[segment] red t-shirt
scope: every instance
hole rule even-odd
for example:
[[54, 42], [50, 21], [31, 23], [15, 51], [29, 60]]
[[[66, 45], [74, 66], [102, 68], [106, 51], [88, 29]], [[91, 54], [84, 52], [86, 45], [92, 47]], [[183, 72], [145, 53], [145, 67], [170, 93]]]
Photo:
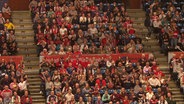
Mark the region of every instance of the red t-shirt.
[[99, 88], [104, 87], [102, 86], [106, 86], [106, 81], [104, 80], [97, 79], [96, 82], [98, 84]]
[[150, 102], [150, 104], [157, 104], [158, 102], [158, 100], [156, 98], [155, 100], [151, 99]]

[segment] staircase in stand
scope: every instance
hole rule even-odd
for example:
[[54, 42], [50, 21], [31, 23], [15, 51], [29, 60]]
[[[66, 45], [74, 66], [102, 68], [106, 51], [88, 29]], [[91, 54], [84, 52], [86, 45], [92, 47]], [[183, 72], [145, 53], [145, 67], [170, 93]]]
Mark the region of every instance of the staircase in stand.
[[[153, 54], [156, 58], [160, 68], [160, 70], [162, 70], [165, 75], [166, 80], [170, 75], [169, 70], [168, 59], [167, 61], [168, 57], [168, 56], [165, 55], [160, 53], [161, 48], [160, 47], [158, 43], [158, 41], [155, 37], [154, 35], [156, 34], [152, 34], [151, 38], [152, 39], [148, 40], [145, 38], [147, 33], [148, 33], [148, 32], [145, 26], [144, 27], [145, 13], [142, 9], [128, 9], [127, 11], [129, 15], [133, 21], [134, 22], [133, 26], [135, 27], [137, 34], [139, 34], [140, 37], [142, 37], [142, 43], [144, 44], [144, 48], [145, 52], [148, 52], [153, 53]], [[168, 82], [170, 90], [173, 94], [173, 96], [174, 100], [178, 103], [176, 104], [184, 104], [184, 95], [180, 93], [180, 88], [177, 87], [176, 83], [172, 80]]]
[[15, 28], [16, 42], [17, 40], [19, 50], [18, 55], [20, 55], [24, 56], [24, 62], [26, 69], [25, 67], [25, 72], [28, 76], [29, 90], [31, 95], [33, 99], [33, 104], [45, 104], [45, 99], [40, 92], [40, 87], [41, 81], [39, 75], [39, 57], [37, 57], [37, 48], [35, 44], [34, 43], [34, 32], [32, 28], [33, 23], [32, 22], [31, 18], [30, 13], [29, 11], [13, 11], [12, 17], [13, 23], [14, 23], [16, 27]]

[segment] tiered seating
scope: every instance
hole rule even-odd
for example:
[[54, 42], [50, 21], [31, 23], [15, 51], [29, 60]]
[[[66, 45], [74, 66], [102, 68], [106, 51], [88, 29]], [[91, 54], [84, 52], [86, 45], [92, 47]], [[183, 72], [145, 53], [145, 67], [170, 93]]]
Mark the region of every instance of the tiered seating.
[[24, 71], [25, 66], [24, 65], [22, 56], [15, 56], [18, 50], [17, 45], [15, 33], [15, 27], [13, 23], [12, 24], [11, 14], [11, 10], [9, 6], [8, 6], [6, 2], [2, 8], [0, 15], [0, 103], [5, 104], [32, 104], [32, 99], [29, 95], [28, 86], [27, 77]]
[[[144, 8], [148, 16], [149, 18], [150, 16], [150, 21], [151, 21], [148, 27], [152, 26], [153, 28], [154, 33], [159, 34], [157, 37], [159, 40], [159, 42], [163, 52], [166, 53], [171, 50], [174, 50], [178, 48], [177, 46], [178, 46], [183, 49], [183, 41], [184, 17], [184, 10], [183, 12], [184, 4], [183, 6], [184, 2], [182, 0], [178, 0], [168, 1], [162, 0], [159, 2], [154, 2], [154, 0], [144, 1]], [[150, 32], [151, 34], [151, 29]]]
[[32, 99], [29, 95], [28, 86], [27, 77], [25, 73], [24, 74], [24, 69], [25, 67], [22, 61], [23, 61], [23, 57], [21, 56], [1, 56], [0, 59], [0, 94], [0, 102], [4, 104], [32, 104]]
[[17, 52], [17, 43], [15, 37], [15, 30], [14, 32], [15, 27], [11, 20], [11, 12], [9, 7], [8, 7], [7, 3], [5, 3], [1, 11], [3, 11], [0, 14], [0, 56], [1, 56], [15, 55]]
[[169, 62], [170, 68], [170, 72], [174, 81], [175, 81], [179, 88], [180, 86], [181, 90], [181, 91], [184, 95], [184, 79], [183, 68], [184, 62], [183, 64], [183, 59], [184, 57], [182, 52], [173, 52], [169, 54], [170, 57], [168, 58], [170, 59]]
[[[62, 58], [51, 58], [53, 56], [45, 57], [40, 64], [41, 69], [40, 70], [40, 75], [42, 82], [41, 88], [42, 92], [47, 98], [47, 103], [56, 102], [62, 103], [65, 102], [71, 103], [78, 102], [90, 102], [94, 104], [99, 101], [104, 103], [108, 103], [112, 102], [115, 103], [119, 102], [124, 104], [136, 103], [141, 102], [144, 100], [149, 103], [154, 102], [160, 102], [162, 101], [169, 102], [171, 96], [168, 94], [171, 94], [168, 87], [167, 80], [163, 78], [164, 75], [162, 71], [160, 71], [158, 66], [154, 57], [149, 58], [143, 54], [134, 64], [131, 60], [134, 56], [138, 56], [141, 54], [130, 54], [130, 57], [121, 57], [116, 60], [112, 60], [109, 56], [109, 58], [87, 58], [82, 57], [74, 58], [68, 57]], [[104, 96], [108, 96], [107, 98]], [[54, 98], [54, 100], [50, 99]]]
[[93, 53], [93, 54], [98, 53], [120, 53], [124, 52], [135, 53], [139, 53], [144, 52], [143, 47], [141, 43], [141, 39], [137, 35], [133, 26], [132, 27], [133, 22], [129, 16], [128, 16], [122, 3], [104, 3], [100, 2], [99, 4], [94, 4], [93, 0], [87, 1], [82, 1], [59, 3], [61, 2], [38, 2], [39, 6], [36, 8], [37, 3], [31, 2], [30, 7], [32, 10], [32, 16], [34, 24], [33, 29], [34, 27], [35, 33], [35, 40], [38, 47], [38, 54], [44, 55], [47, 54], [51, 55], [55, 54], [76, 53], [82, 53], [86, 54]]

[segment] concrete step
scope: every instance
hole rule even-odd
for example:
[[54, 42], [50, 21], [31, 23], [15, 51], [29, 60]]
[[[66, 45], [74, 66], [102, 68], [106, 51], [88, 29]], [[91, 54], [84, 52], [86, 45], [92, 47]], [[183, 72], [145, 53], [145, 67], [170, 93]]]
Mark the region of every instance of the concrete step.
[[40, 77], [38, 73], [37, 74], [27, 73], [26, 73], [28, 77], [28, 78], [32, 79], [33, 78], [39, 78]]
[[166, 57], [157, 57], [157, 61], [160, 62], [168, 62]]
[[184, 95], [172, 95], [174, 99], [175, 98], [180, 97], [180, 98], [184, 98]]
[[16, 29], [21, 28], [32, 28], [34, 26], [31, 24], [16, 24], [15, 23]]
[[[29, 78], [28, 81], [30, 83], [34, 82], [38, 82], [39, 81], [40, 83], [41, 79], [39, 78], [31, 78], [33, 79]], [[36, 88], [40, 89], [40, 85], [30, 85], [29, 88]]]
[[[30, 85], [29, 88], [32, 89], [40, 89], [40, 85]], [[36, 79], [38, 80], [32, 80], [35, 81], [42, 81], [40, 80]], [[29, 83], [32, 81], [28, 80]]]
[[25, 29], [27, 30], [22, 29], [18, 29], [17, 31], [16, 29], [16, 34], [23, 34], [21, 35], [32, 34], [34, 37], [33, 33], [34, 35], [34, 31], [31, 29]]
[[13, 20], [18, 19], [31, 19], [31, 16], [28, 14], [22, 14], [25, 16], [23, 16], [20, 14], [12, 14], [12, 19], [15, 19]]
[[25, 68], [30, 70], [34, 70], [41, 69], [37, 66], [39, 65], [33, 65], [35, 66], [31, 65], [27, 65], [26, 67], [25, 65]]
[[19, 51], [18, 54], [36, 54], [35, 51]]
[[46, 104], [45, 101], [45, 99], [36, 99], [36, 98], [32, 100], [33, 102], [33, 104], [37, 103], [40, 104]]
[[22, 37], [28, 37], [28, 38], [32, 37], [32, 38], [36, 35], [33, 33], [26, 33], [26, 35], [23, 31], [23, 33], [16, 33], [16, 36], [17, 38]]
[[40, 64], [38, 63], [26, 63], [24, 64], [28, 66], [26, 67], [30, 66], [28, 67], [34, 66], [38, 66]]
[[24, 61], [24, 64], [35, 64], [35, 65], [39, 64], [39, 60], [27, 60], [29, 61]]
[[[168, 62], [156, 62], [160, 65], [168, 65]], [[157, 55], [157, 57], [158, 57], [158, 56]]]
[[36, 95], [38, 96], [32, 96], [33, 99], [44, 99], [44, 96], [39, 95], [41, 96]]
[[[21, 42], [32, 43], [32, 45], [34, 41], [34, 37], [29, 37], [31, 36], [26, 37], [22, 36], [20, 36], [16, 38], [16, 40], [19, 44]], [[26, 38], [26, 39], [25, 40], [25, 38]]]
[[149, 46], [147, 45], [152, 46], [154, 45], [155, 46], [159, 45], [158, 44], [158, 42], [156, 41], [151, 42], [149, 41], [144, 40], [143, 39], [142, 44]]
[[28, 21], [16, 20], [15, 22], [13, 21], [14, 24], [33, 24], [32, 21]]
[[177, 104], [183, 104], [184, 101], [179, 101], [177, 102], [175, 103]]
[[174, 100], [177, 102], [183, 101], [184, 103], [184, 99], [182, 98], [175, 98]]
[[30, 60], [39, 60], [39, 57], [24, 57], [24, 59], [25, 61]]
[[150, 46], [152, 47], [148, 46], [150, 47], [144, 47], [145, 51], [148, 52], [160, 51], [160, 47], [158, 46]]
[[16, 31], [24, 31], [29, 32], [34, 30], [31, 28], [16, 28]]
[[128, 13], [128, 16], [133, 17], [139, 17], [137, 18], [141, 17], [144, 17], [145, 15], [145, 13], [143, 12], [134, 12], [132, 13]]
[[33, 28], [33, 23], [32, 22], [28, 23], [24, 22], [26, 23], [13, 23], [17, 26], [15, 27], [28, 27], [32, 26]]
[[31, 95], [38, 96], [43, 95], [38, 92], [32, 92]]
[[17, 30], [30, 30], [31, 29], [32, 31], [32, 27], [31, 26], [29, 27], [16, 27]]
[[14, 18], [12, 19], [13, 23], [17, 24], [18, 23], [25, 23], [23, 22], [28, 23], [32, 23], [32, 20], [28, 18], [26, 19], [27, 18], [24, 19], [18, 18]]
[[[17, 41], [19, 43], [19, 45], [35, 45], [33, 44], [33, 41], [27, 41], [27, 42], [25, 40], [24, 41]], [[25, 49], [31, 49], [29, 47], [26, 48]], [[23, 49], [24, 49], [24, 48]]]
[[32, 48], [20, 48], [19, 51], [21, 53], [29, 52], [32, 53], [36, 53], [38, 51], [36, 49]]
[[37, 54], [25, 54], [21, 55], [25, 58], [28, 58], [29, 56], [29, 58], [33, 57], [37, 57]]
[[[38, 81], [34, 82], [36, 81], [29, 83], [29, 85], [40, 85], [42, 83]], [[41, 90], [39, 89], [30, 89], [31, 92], [39, 92]]]
[[36, 49], [36, 45], [32, 45], [34, 44], [30, 45], [27, 44], [21, 45], [18, 44], [18, 48], [21, 47], [19, 48], [23, 47], [24, 48], [29, 48], [27, 47], [32, 48]]
[[18, 13], [23, 14], [29, 14], [31, 12], [29, 11], [12, 11], [12, 13], [16, 14], [20, 14]]
[[[145, 22], [143, 22], [145, 19], [145, 17], [140, 17], [132, 16], [130, 17], [133, 22], [134, 24], [134, 22], [137, 23], [141, 23], [141, 24]], [[139, 21], [141, 22], [138, 22]]]

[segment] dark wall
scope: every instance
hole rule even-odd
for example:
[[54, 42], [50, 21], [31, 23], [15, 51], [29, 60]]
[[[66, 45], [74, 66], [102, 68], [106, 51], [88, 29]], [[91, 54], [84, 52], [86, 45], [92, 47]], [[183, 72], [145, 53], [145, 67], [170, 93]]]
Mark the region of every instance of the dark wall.
[[126, 0], [130, 3], [127, 4], [129, 4], [129, 8], [132, 9], [141, 9], [141, 0]]
[[19, 11], [24, 10], [29, 10], [28, 6], [29, 4], [29, 0], [8, 0], [8, 5], [10, 6], [11, 10], [16, 10], [18, 11], [21, 10]]

